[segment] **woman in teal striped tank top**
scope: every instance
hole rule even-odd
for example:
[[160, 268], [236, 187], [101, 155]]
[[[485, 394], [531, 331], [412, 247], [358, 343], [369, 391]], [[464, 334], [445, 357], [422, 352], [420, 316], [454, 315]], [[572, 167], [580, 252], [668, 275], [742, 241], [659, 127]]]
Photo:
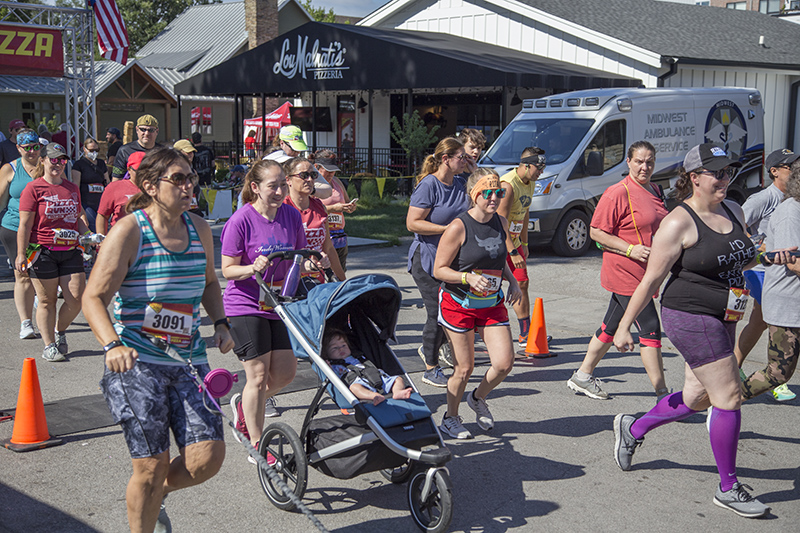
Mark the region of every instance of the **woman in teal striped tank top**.
[[[195, 176], [183, 155], [171, 148], [150, 153], [142, 162], [136, 176], [136, 184], [141, 192], [131, 199], [127, 209], [134, 215], [119, 220], [108, 234], [92, 273], [92, 282], [84, 294], [83, 311], [97, 339], [103, 347], [106, 367], [100, 384], [112, 415], [121, 426], [132, 457], [133, 474], [126, 493], [130, 530], [152, 531], [158, 525], [163, 530], [169, 530], [163, 499], [169, 492], [201, 483], [217, 473], [225, 457], [221, 418], [204, 408], [202, 395], [189, 372], [188, 361], [197, 369], [201, 379], [210, 370], [206, 358], [206, 346], [199, 333], [201, 302], [214, 324], [214, 341], [224, 354], [234, 346], [223, 310], [220, 286], [214, 270], [213, 242], [210, 228], [200, 217], [186, 212], [190, 205]], [[155, 345], [166, 341], [183, 360], [174, 359]], [[181, 455], [170, 459], [170, 430], [174, 436]], [[106, 307], [115, 293], [115, 324], [111, 320]]]

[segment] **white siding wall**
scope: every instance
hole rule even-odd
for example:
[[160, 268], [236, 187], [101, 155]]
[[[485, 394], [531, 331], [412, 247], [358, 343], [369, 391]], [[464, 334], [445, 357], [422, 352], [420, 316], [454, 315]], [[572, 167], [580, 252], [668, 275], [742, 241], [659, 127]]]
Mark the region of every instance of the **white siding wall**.
[[634, 77], [642, 80], [646, 87], [657, 87], [658, 68], [586, 40], [586, 34], [573, 25], [569, 25], [571, 31], [557, 29], [512, 11], [506, 10], [480, 0], [467, 1], [461, 0], [434, 0], [426, 7], [416, 4], [381, 23], [381, 27], [447, 33], [578, 65], [585, 66], [612, 73]]
[[[758, 89], [762, 96], [765, 115], [764, 121], [765, 131], [765, 151], [768, 153], [773, 150], [787, 147], [788, 138], [790, 99], [790, 88], [792, 83], [800, 80], [800, 71], [793, 72], [770, 70], [757, 70], [753, 68], [738, 68], [734, 69], [699, 65], [690, 67], [679, 67], [677, 74], [667, 79], [665, 83], [666, 87], [700, 87], [723, 86], [750, 87]], [[793, 148], [799, 150], [797, 137]]]

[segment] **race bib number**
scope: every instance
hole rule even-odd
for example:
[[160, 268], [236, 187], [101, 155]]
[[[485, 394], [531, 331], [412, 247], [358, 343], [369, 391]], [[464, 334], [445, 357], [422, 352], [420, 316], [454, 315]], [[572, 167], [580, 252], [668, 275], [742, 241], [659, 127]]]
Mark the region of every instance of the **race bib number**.
[[750, 292], [748, 289], [734, 288], [729, 288], [728, 300], [725, 312], [724, 321], [738, 321], [742, 319], [747, 308]]
[[68, 229], [61, 229], [57, 228], [53, 230], [54, 235], [53, 240], [54, 245], [66, 246], [74, 246], [77, 242], [79, 235], [77, 231]]
[[344, 216], [340, 213], [329, 213], [327, 218], [330, 230], [342, 229], [344, 226]]
[[509, 224], [509, 230], [510, 234], [514, 237], [516, 237], [520, 235], [523, 229], [523, 223], [521, 222], [517, 223], [511, 222]]
[[193, 308], [192, 304], [181, 304], [175, 303], [165, 304], [153, 302], [145, 306], [145, 314], [141, 331], [165, 340], [170, 344], [182, 348], [188, 347], [192, 338]]
[[101, 184], [97, 184], [91, 183], [89, 184], [88, 185], [88, 191], [91, 193], [103, 193], [105, 187]]
[[485, 278], [490, 281], [490, 286], [488, 290], [483, 292], [474, 290], [470, 286], [470, 292], [480, 297], [486, 297], [495, 294], [500, 290], [502, 279], [502, 271], [498, 270], [473, 270], [472, 273], [483, 276]]

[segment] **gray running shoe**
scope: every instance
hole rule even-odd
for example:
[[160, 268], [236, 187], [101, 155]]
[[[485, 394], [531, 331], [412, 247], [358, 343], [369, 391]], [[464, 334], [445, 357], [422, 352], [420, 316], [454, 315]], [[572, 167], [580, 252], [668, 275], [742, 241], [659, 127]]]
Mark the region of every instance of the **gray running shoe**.
[[53, 362], [58, 362], [65, 361], [66, 359], [63, 354], [60, 353], [55, 343], [50, 343], [44, 350], [42, 356], [46, 361]]
[[56, 342], [57, 348], [60, 354], [65, 355], [68, 353], [68, 346], [66, 337], [65, 333], [60, 333], [56, 332]]
[[572, 376], [566, 383], [569, 388], [577, 393], [581, 393], [593, 399], [605, 400], [611, 398], [608, 394], [600, 388], [601, 381], [593, 376], [586, 380], [580, 380], [577, 376], [577, 371]]
[[448, 378], [444, 374], [439, 366], [437, 366], [424, 372], [422, 378], [422, 382], [435, 387], [443, 388], [447, 387]]
[[445, 416], [440, 427], [441, 431], [450, 436], [456, 439], [463, 440], [473, 438], [472, 434], [464, 427], [461, 416], [449, 417]]
[[166, 512], [165, 507], [165, 503], [166, 495], [162, 501], [162, 502], [154, 531], [154, 533], [172, 533], [171, 522]]
[[33, 327], [32, 320], [28, 319], [29, 320], [24, 320], [21, 324], [19, 336], [20, 339], [32, 339], [36, 337], [35, 331]]
[[636, 419], [633, 415], [619, 414], [615, 417], [613, 425], [615, 437], [615, 452], [614, 456], [616, 464], [624, 471], [629, 471], [631, 468], [631, 460], [636, 448], [643, 443], [644, 437], [637, 439], [633, 437], [630, 431], [631, 426]]
[[417, 350], [418, 354], [421, 358], [423, 362], [427, 365], [427, 363], [425, 355], [423, 351], [423, 347], [424, 346], [420, 345]]
[[265, 418], [269, 418], [280, 417], [281, 415], [277, 410], [277, 402], [274, 397], [266, 399], [265, 408]]
[[452, 351], [451, 350], [450, 344], [447, 342], [441, 346], [438, 352], [438, 362], [440, 367], [447, 368], [452, 368], [454, 367]]
[[476, 421], [480, 428], [485, 431], [489, 431], [493, 429], [494, 425], [494, 421], [485, 399], [475, 399], [472, 392], [467, 394], [467, 404], [476, 414]]
[[752, 490], [752, 487], [736, 482], [730, 490], [723, 492], [718, 484], [713, 502], [718, 506], [732, 511], [740, 516], [748, 518], [759, 518], [764, 516], [769, 513], [770, 508], [751, 496], [747, 490]]

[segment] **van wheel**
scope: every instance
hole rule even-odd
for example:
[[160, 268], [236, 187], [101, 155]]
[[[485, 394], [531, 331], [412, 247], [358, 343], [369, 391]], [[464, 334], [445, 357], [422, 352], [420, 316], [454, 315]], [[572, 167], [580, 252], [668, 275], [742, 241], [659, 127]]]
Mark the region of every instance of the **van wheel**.
[[568, 257], [574, 257], [584, 255], [587, 251], [591, 243], [589, 235], [589, 217], [581, 210], [573, 209], [566, 214], [559, 223], [551, 244], [554, 251], [557, 255]]

